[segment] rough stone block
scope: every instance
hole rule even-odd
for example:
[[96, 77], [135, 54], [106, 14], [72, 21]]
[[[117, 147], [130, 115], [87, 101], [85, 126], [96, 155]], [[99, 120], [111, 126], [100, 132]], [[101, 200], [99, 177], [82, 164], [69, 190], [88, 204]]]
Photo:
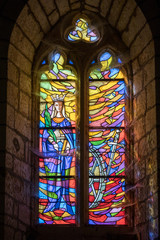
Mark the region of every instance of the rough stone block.
[[154, 150], [151, 154], [151, 155], [147, 157], [146, 162], [146, 174], [148, 175], [153, 174], [156, 170], [157, 172], [157, 150]]
[[100, 8], [100, 12], [103, 17], [106, 17], [107, 13], [108, 13], [110, 6], [112, 2], [112, 0], [107, 0], [109, 1], [103, 0], [101, 2]]
[[136, 5], [136, 2], [133, 0], [127, 0], [126, 4], [123, 9], [119, 19], [118, 21], [117, 28], [120, 32], [124, 30], [126, 27], [132, 14], [135, 9]]
[[124, 32], [122, 36], [122, 40], [126, 43], [127, 46], [130, 46], [131, 43], [134, 39], [137, 34], [144, 25], [146, 21], [146, 20], [141, 10], [139, 9], [141, 8], [137, 8], [136, 11], [135, 15], [133, 15], [129, 24], [126, 31]]
[[13, 158], [11, 154], [7, 153], [6, 152], [6, 157], [5, 164], [6, 168], [11, 169], [13, 169]]
[[108, 19], [109, 22], [114, 28], [119, 17], [121, 11], [125, 3], [125, 0], [114, 0], [113, 5], [112, 5]]
[[26, 180], [30, 181], [31, 175], [31, 167], [27, 164], [26, 163], [15, 158], [14, 161], [14, 173], [22, 178], [26, 179]]
[[27, 138], [29, 139], [27, 140], [31, 140], [31, 124], [30, 120], [28, 120], [20, 114], [17, 112], [15, 112], [15, 126], [16, 130]]
[[[18, 94], [19, 96], [18, 92], [18, 89], [12, 82], [8, 81], [7, 86], [7, 99], [8, 103], [16, 109], [18, 109]], [[14, 122], [14, 116], [13, 114], [12, 119]]]
[[62, 1], [56, 0], [56, 3], [59, 10], [61, 16], [65, 14], [70, 10], [69, 5], [67, 0], [60, 0]]
[[155, 127], [151, 132], [147, 134], [147, 140], [149, 147], [150, 151], [151, 151], [157, 147], [157, 132]]
[[146, 92], [144, 89], [134, 100], [133, 108], [134, 112], [134, 118], [139, 118], [139, 117], [144, 115], [146, 110]]
[[72, 11], [73, 10], [81, 8], [80, 7], [80, 2], [76, 2], [78, 3], [73, 3], [71, 6]]
[[13, 215], [17, 218], [18, 214], [19, 203], [16, 201], [14, 201]]
[[27, 199], [27, 193], [25, 192], [24, 181], [18, 177], [11, 175], [7, 170], [6, 174], [5, 189], [5, 191], [6, 193], [16, 200], [23, 203], [26, 203]]
[[148, 191], [147, 193], [148, 186], [148, 182], [146, 178], [143, 179], [143, 180], [137, 183], [138, 187], [137, 188], [137, 192], [135, 197], [136, 197], [138, 202], [141, 202], [146, 200], [147, 199], [147, 195]]
[[6, 146], [7, 151], [15, 156], [20, 159], [24, 159], [24, 143], [21, 137], [14, 131], [7, 127], [6, 132], [6, 137], [7, 141]]
[[155, 78], [155, 58], [153, 58], [145, 65], [144, 70], [144, 74], [145, 72], [144, 77], [144, 86], [145, 86], [151, 81]]
[[140, 67], [137, 57], [133, 62], [132, 60], [132, 64], [133, 74], [137, 73], [137, 72], [140, 68]]
[[95, 7], [98, 7], [99, 5], [100, 0], [86, 0], [86, 4], [88, 4]]
[[28, 96], [22, 92], [20, 92], [20, 111], [24, 116], [25, 114], [26, 119], [27, 117], [28, 119], [29, 113], [30, 100]]
[[14, 26], [11, 37], [11, 43], [18, 49], [28, 58], [29, 58], [32, 62], [33, 58], [35, 52], [35, 48], [34, 47], [31, 43], [26, 37], [19, 27], [16, 25], [14, 25]]
[[10, 216], [6, 215], [5, 216], [5, 224], [12, 227], [16, 229], [17, 227], [17, 219], [14, 218]]
[[30, 96], [31, 96], [31, 78], [26, 75], [26, 74], [21, 71], [20, 74], [20, 89], [22, 90]]
[[36, 46], [34, 47], [38, 47], [38, 46], [40, 42], [43, 37], [43, 32], [41, 30], [39, 25], [34, 18], [27, 5], [25, 5], [25, 6], [21, 12], [17, 20], [17, 23], [23, 30], [28, 37], [33, 43]]
[[133, 42], [130, 49], [130, 53], [131, 59], [133, 59], [139, 55], [146, 46], [151, 40], [152, 38], [152, 34], [148, 24], [146, 24], [139, 34], [138, 34], [136, 38]]
[[39, 23], [40, 23], [40, 25], [45, 33], [47, 33], [49, 31], [50, 27], [48, 20], [42, 8], [37, 0], [29, 0], [28, 3], [31, 9], [31, 10]]
[[143, 137], [144, 137], [145, 133], [145, 122], [143, 117], [138, 120], [136, 122], [134, 126], [134, 137], [135, 141], [139, 140], [140, 139]]
[[52, 13], [54, 9], [55, 11], [56, 7], [54, 1], [48, 0], [40, 0], [41, 3], [47, 15], [51, 14], [51, 11]]
[[142, 67], [145, 63], [146, 63], [152, 58], [154, 57], [155, 53], [154, 41], [151, 41], [146, 47], [140, 55], [139, 58], [139, 62]]
[[14, 108], [8, 104], [7, 105], [7, 125], [12, 128], [14, 128], [15, 121], [14, 112]]
[[142, 70], [140, 71], [133, 76], [133, 94], [135, 95], [141, 91], [142, 90], [143, 82], [143, 71]]
[[150, 150], [147, 140], [147, 138], [145, 137], [141, 139], [139, 143], [139, 152], [138, 150], [139, 154], [139, 159], [140, 161], [143, 157], [143, 159], [148, 155], [150, 154]]
[[8, 56], [11, 61], [15, 63], [15, 65], [21, 69], [22, 70], [29, 75], [31, 74], [31, 69], [32, 65], [30, 61], [23, 55], [14, 47], [12, 46], [14, 45], [10, 45], [9, 47], [9, 51]]
[[153, 107], [153, 108], [147, 111], [146, 116], [146, 132], [148, 132], [155, 127], [156, 127], [156, 107]]
[[[140, 159], [137, 160], [139, 161], [136, 161], [134, 168], [134, 178], [135, 182], [136, 182], [144, 178], [145, 176], [145, 161]], [[137, 187], [137, 191], [140, 191], [139, 187], [138, 189]]]
[[87, 5], [85, 5], [85, 9], [92, 12], [98, 12], [98, 9], [94, 7]]
[[70, 0], [71, 5], [72, 4], [78, 1], [76, 0]]
[[30, 224], [30, 210], [26, 205], [22, 204], [20, 204], [19, 207], [19, 219], [24, 223], [28, 225]]
[[27, 162], [30, 166], [31, 162], [31, 149], [30, 151], [31, 147], [31, 142], [27, 141], [25, 143], [25, 162]]
[[53, 13], [49, 16], [49, 20], [52, 26], [54, 26], [54, 25], [59, 19], [59, 15], [57, 10], [53, 11]]
[[147, 85], [147, 109], [154, 106], [156, 103], [156, 93], [155, 80], [152, 81], [152, 82]]
[[18, 85], [19, 78], [20, 72], [19, 74], [19, 70], [12, 62], [8, 61], [8, 79], [12, 81], [13, 81], [14, 84]]
[[[26, 200], [25, 198], [26, 202], [26, 204], [29, 208], [31, 205], [31, 184], [28, 184], [28, 182], [25, 182], [24, 187], [26, 195]], [[34, 197], [36, 193], [37, 197], [38, 197], [38, 188], [37, 191], [34, 191], [33, 193]], [[38, 181], [35, 183], [38, 184]]]
[[7, 195], [5, 197], [5, 213], [11, 216], [13, 215], [13, 199]]

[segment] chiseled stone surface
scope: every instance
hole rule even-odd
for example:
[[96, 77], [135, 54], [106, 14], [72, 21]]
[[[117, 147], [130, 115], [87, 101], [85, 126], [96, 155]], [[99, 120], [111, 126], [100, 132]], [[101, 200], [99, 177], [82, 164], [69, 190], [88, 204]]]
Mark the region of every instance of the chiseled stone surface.
[[156, 91], [155, 80], [154, 80], [148, 84], [147, 87], [147, 109], [151, 108], [152, 107], [156, 104]]
[[34, 56], [35, 49], [32, 43], [27, 38], [23, 33], [22, 30], [17, 26], [19, 25], [15, 25], [13, 31], [11, 39], [12, 44], [19, 50], [31, 61], [33, 60], [33, 56]]
[[144, 74], [145, 72], [144, 77], [144, 86], [148, 85], [153, 79], [154, 81], [155, 75], [155, 58], [152, 58], [144, 67]]
[[75, 2], [77, 3], [73, 3], [71, 6], [72, 11], [73, 10], [81, 8], [80, 7], [80, 2]]
[[[133, 59], [139, 55], [146, 46], [151, 40], [152, 38], [152, 34], [150, 29], [148, 25], [149, 24], [145, 24], [144, 28], [141, 31], [137, 36], [135, 40], [133, 42], [130, 49], [130, 53], [131, 59]], [[126, 42], [127, 44], [127, 39]]]
[[[132, 17], [130, 21], [126, 31], [123, 33], [122, 38], [124, 42], [127, 42], [127, 46], [131, 46], [130, 45], [133, 41], [136, 35], [137, 35], [144, 25], [146, 21], [145, 17], [142, 14], [140, 9], [138, 8], [137, 8], [134, 15]], [[138, 24], [137, 25], [137, 20], [140, 23]]]
[[152, 108], [146, 112], [146, 132], [147, 132], [154, 128], [155, 126], [156, 128], [156, 107], [154, 107]]
[[49, 31], [50, 27], [47, 17], [45, 14], [44, 10], [43, 9], [40, 5], [38, 1], [36, 0], [29, 0], [28, 3], [30, 7], [31, 10], [39, 23], [45, 33], [47, 33]]
[[152, 40], [146, 47], [139, 56], [139, 62], [140, 66], [144, 66], [149, 60], [155, 56], [154, 41]]
[[31, 97], [31, 77], [28, 76], [28, 75], [21, 71], [20, 74], [20, 81], [19, 79], [20, 83], [19, 82], [20, 86], [20, 90], [21, 90], [27, 94], [27, 95]]
[[18, 109], [18, 87], [13, 84], [12, 82], [8, 81], [7, 94], [8, 97], [7, 102], [16, 109]]
[[86, 0], [86, 3], [92, 6], [97, 7], [99, 6], [100, 0]]
[[55, 1], [61, 16], [65, 14], [70, 10], [69, 5], [67, 0], [60, 0], [62, 1], [57, 0]]
[[57, 10], [54, 10], [50, 16], [49, 15], [49, 20], [52, 25], [54, 25], [59, 19], [59, 15]]
[[27, 5], [26, 4], [22, 11], [17, 20], [17, 23], [31, 41], [35, 46], [35, 47], [39, 47], [38, 46], [44, 34], [43, 33], [40, 28], [40, 26], [33, 16], [29, 9]]
[[41, 2], [43, 9], [44, 7], [44, 11], [45, 11], [47, 15], [50, 15], [52, 11], [53, 12], [56, 8], [56, 6], [54, 2], [55, 1], [47, 0], [40, 0], [40, 4]]
[[111, 26], [115, 27], [115, 26], [120, 15], [120, 13], [125, 3], [125, 0], [114, 0], [112, 5], [108, 19], [108, 20], [111, 25]]
[[136, 6], [136, 2], [133, 0], [127, 0], [122, 12], [118, 21], [117, 25], [117, 29], [121, 32], [124, 30], [129, 22], [130, 19], [132, 15], [134, 10], [135, 10]]
[[19, 51], [12, 45], [10, 45], [9, 50], [9, 59], [18, 67], [23, 71], [28, 74], [31, 74], [31, 69], [32, 65], [30, 61]]
[[143, 70], [141, 70], [133, 76], [133, 94], [135, 95], [141, 91], [142, 90], [143, 82], [143, 78], [144, 78], [143, 74]]
[[8, 78], [11, 82], [12, 80], [14, 84], [18, 85], [19, 75], [20, 74], [19, 71], [18, 67], [14, 66], [16, 65], [10, 61], [8, 61]]
[[141, 91], [135, 99], [134, 97], [133, 108], [134, 114], [134, 118], [138, 118], [144, 115], [146, 111], [146, 91], [144, 90], [142, 90], [142, 93]]
[[106, 0], [108, 1], [104, 0], [101, 0], [100, 8], [101, 12], [100, 12], [103, 17], [105, 17], [108, 12], [112, 2], [112, 0]]

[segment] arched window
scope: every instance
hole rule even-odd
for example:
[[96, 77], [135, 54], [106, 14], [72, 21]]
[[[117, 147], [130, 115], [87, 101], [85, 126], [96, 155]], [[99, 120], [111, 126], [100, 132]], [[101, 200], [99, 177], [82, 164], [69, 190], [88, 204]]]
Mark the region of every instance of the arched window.
[[114, 65], [118, 65], [118, 62], [121, 63], [121, 59], [116, 59], [110, 52], [105, 51], [99, 55], [98, 59], [99, 67], [93, 66], [89, 76], [89, 224], [124, 225], [125, 223], [125, 210], [122, 206], [125, 201], [125, 147], [124, 130], [125, 122], [124, 124], [125, 108], [125, 85], [122, 73], [118, 67], [114, 67]]
[[[97, 29], [91, 26], [87, 17], [82, 16], [72, 22], [76, 25], [67, 29], [64, 35], [70, 46], [69, 50], [61, 49], [57, 46], [47, 55], [42, 60], [39, 68], [40, 74], [40, 113], [39, 136], [39, 150], [41, 155], [39, 159], [39, 224], [80, 224], [82, 219], [86, 223], [90, 225], [126, 225], [124, 204], [125, 202], [125, 82], [121, 67], [122, 62], [115, 52], [103, 46], [99, 50], [96, 46], [96, 53], [90, 51], [89, 54], [86, 50], [100, 41], [100, 34]], [[66, 55], [72, 48], [72, 44], [77, 51]], [[78, 44], [76, 49], [76, 41], [81, 48], [78, 54]]]
[[[76, 92], [77, 77], [76, 72], [71, 65], [66, 65], [65, 56], [57, 51], [53, 51], [48, 57], [48, 59], [43, 59], [41, 69], [42, 73], [40, 79], [40, 110], [39, 141], [39, 147], [43, 157], [39, 159], [39, 191], [40, 189], [39, 198], [39, 223], [56, 224], [75, 224], [76, 202], [76, 184], [75, 179], [76, 173], [75, 169], [76, 161], [76, 116], [77, 109], [76, 107], [77, 103], [75, 94]], [[70, 59], [70, 64], [73, 64]]]

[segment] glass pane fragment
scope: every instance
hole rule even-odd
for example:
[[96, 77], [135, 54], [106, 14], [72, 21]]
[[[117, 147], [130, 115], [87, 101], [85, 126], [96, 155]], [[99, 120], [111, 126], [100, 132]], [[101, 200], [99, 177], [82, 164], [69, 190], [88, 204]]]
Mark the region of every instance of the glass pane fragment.
[[124, 127], [125, 102], [125, 86], [124, 81], [94, 81], [89, 83], [89, 126], [92, 127]]
[[97, 30], [92, 28], [93, 29], [89, 28], [88, 23], [85, 19], [81, 18], [80, 18], [76, 21], [75, 25], [75, 29], [68, 34], [68, 40], [72, 42], [79, 41], [81, 40], [86, 42], [91, 43], [98, 41], [99, 38]]
[[89, 181], [89, 224], [92, 225], [124, 225], [125, 223], [125, 210], [123, 206], [124, 206], [125, 200], [125, 179], [119, 178], [91, 178], [90, 176]]
[[65, 64], [65, 59], [59, 52], [55, 51], [49, 55], [49, 61], [48, 70], [46, 65], [41, 68], [40, 93], [40, 111], [39, 134], [39, 191], [39, 223], [44, 224], [75, 224], [76, 222], [75, 218], [76, 186], [75, 178], [76, 176], [76, 120], [76, 82], [73, 80], [77, 80], [76, 73], [73, 67]]
[[112, 176], [125, 175], [125, 149], [124, 130], [122, 129], [90, 129], [89, 132], [89, 176]]
[[75, 179], [73, 178], [69, 179], [65, 178], [58, 178], [56, 179], [52, 178], [46, 179], [41, 179], [40, 177], [39, 186], [39, 223], [44, 224], [75, 224], [75, 210], [76, 198], [75, 183]]

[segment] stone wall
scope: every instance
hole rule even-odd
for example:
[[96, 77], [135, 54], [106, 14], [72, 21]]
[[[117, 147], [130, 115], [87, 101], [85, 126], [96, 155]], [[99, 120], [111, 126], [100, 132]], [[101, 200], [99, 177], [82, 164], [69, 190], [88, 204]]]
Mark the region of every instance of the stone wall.
[[[157, 203], [158, 199], [157, 190], [158, 192], [157, 144], [156, 115], [157, 108], [156, 105], [156, 85], [154, 40], [148, 23], [142, 12], [134, 0], [88, 0], [84, 1], [70, 0], [57, 0], [53, 1], [47, 0], [30, 0], [25, 5], [18, 17], [14, 25], [10, 40], [7, 60], [2, 61], [2, 65], [9, 71], [6, 80], [1, 74], [2, 84], [7, 84], [7, 103], [6, 119], [2, 123], [3, 133], [6, 138], [6, 152], [3, 147], [1, 152], [5, 157], [5, 167], [6, 171], [5, 186], [5, 239], [25, 239], [27, 228], [31, 225], [32, 193], [32, 172], [34, 163], [31, 159], [30, 147], [34, 139], [32, 135], [32, 95], [33, 77], [32, 68], [36, 51], [45, 35], [67, 14], [72, 11], [78, 12], [84, 10], [86, 14], [92, 12], [104, 18], [104, 24], [110, 24], [117, 32], [125, 44], [130, 50], [130, 62], [133, 74], [129, 76], [129, 80], [133, 85], [133, 122], [132, 124], [134, 132], [134, 155], [132, 160], [135, 164], [135, 183], [140, 185], [135, 192], [135, 219], [134, 224], [137, 230], [140, 234], [142, 240], [153, 239], [157, 236], [158, 214]], [[6, 122], [6, 135], [3, 127]], [[2, 100], [2, 107], [5, 106]]]

